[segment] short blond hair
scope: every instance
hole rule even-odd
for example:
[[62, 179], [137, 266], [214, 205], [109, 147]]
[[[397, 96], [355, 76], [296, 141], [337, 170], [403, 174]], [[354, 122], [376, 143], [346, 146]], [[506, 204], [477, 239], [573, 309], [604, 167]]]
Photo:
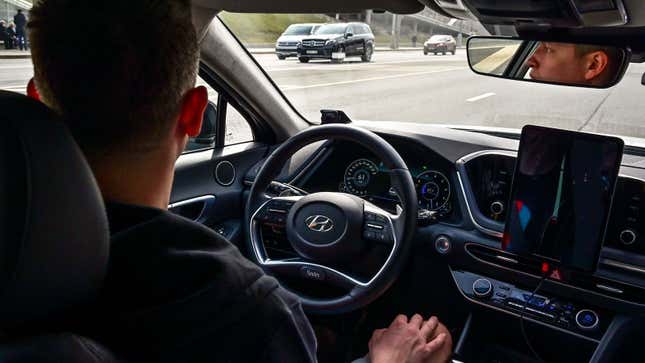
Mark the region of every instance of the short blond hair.
[[190, 0], [40, 0], [30, 11], [29, 33], [37, 88], [43, 101], [61, 115], [68, 124], [76, 140], [88, 156], [99, 156], [117, 151], [144, 151], [156, 148], [160, 140], [170, 132], [173, 121], [178, 114], [184, 94], [195, 85], [199, 55], [196, 33], [192, 24]]

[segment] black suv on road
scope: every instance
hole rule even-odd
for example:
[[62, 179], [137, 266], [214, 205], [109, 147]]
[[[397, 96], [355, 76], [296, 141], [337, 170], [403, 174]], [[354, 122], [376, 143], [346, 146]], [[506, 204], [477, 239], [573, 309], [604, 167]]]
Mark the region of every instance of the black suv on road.
[[368, 62], [371, 60], [374, 50], [374, 36], [369, 26], [364, 23], [334, 23], [323, 25], [310, 37], [303, 39], [297, 49], [299, 61], [305, 63], [312, 59], [329, 59], [333, 62], [342, 62], [346, 57], [353, 56], [361, 56], [361, 61]]

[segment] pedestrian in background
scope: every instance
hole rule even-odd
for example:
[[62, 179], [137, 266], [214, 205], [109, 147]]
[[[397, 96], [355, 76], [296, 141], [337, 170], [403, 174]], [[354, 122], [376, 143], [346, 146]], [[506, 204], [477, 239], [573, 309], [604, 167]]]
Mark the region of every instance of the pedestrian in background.
[[7, 32], [7, 28], [6, 23], [4, 20], [0, 20], [0, 40], [3, 42], [5, 49], [8, 49]]
[[412, 47], [416, 47], [417, 39], [417, 35], [415, 34], [417, 33], [413, 34], [411, 39], [412, 41]]
[[17, 13], [14, 17], [14, 21], [16, 29], [17, 44], [20, 50], [28, 50], [26, 35], [25, 31], [27, 22], [27, 20], [21, 9], [17, 9]]
[[8, 27], [6, 31], [7, 37], [8, 47], [7, 45], [6, 49], [13, 49], [15, 48], [16, 36], [16, 27], [14, 23], [10, 22]]

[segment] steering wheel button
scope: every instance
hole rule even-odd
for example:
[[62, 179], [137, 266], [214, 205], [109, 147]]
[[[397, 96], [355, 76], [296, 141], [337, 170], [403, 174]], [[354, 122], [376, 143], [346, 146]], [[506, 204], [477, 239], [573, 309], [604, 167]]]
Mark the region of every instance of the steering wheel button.
[[325, 273], [323, 270], [316, 268], [307, 266], [303, 266], [300, 270], [301, 276], [307, 279], [320, 281], [324, 281], [326, 277]]

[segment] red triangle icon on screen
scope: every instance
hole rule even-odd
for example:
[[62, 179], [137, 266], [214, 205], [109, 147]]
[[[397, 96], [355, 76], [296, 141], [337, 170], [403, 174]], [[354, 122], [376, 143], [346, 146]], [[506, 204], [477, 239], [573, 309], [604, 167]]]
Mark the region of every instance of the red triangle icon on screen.
[[550, 275], [549, 278], [556, 280], [562, 280], [561, 275], [558, 269], [554, 269]]

